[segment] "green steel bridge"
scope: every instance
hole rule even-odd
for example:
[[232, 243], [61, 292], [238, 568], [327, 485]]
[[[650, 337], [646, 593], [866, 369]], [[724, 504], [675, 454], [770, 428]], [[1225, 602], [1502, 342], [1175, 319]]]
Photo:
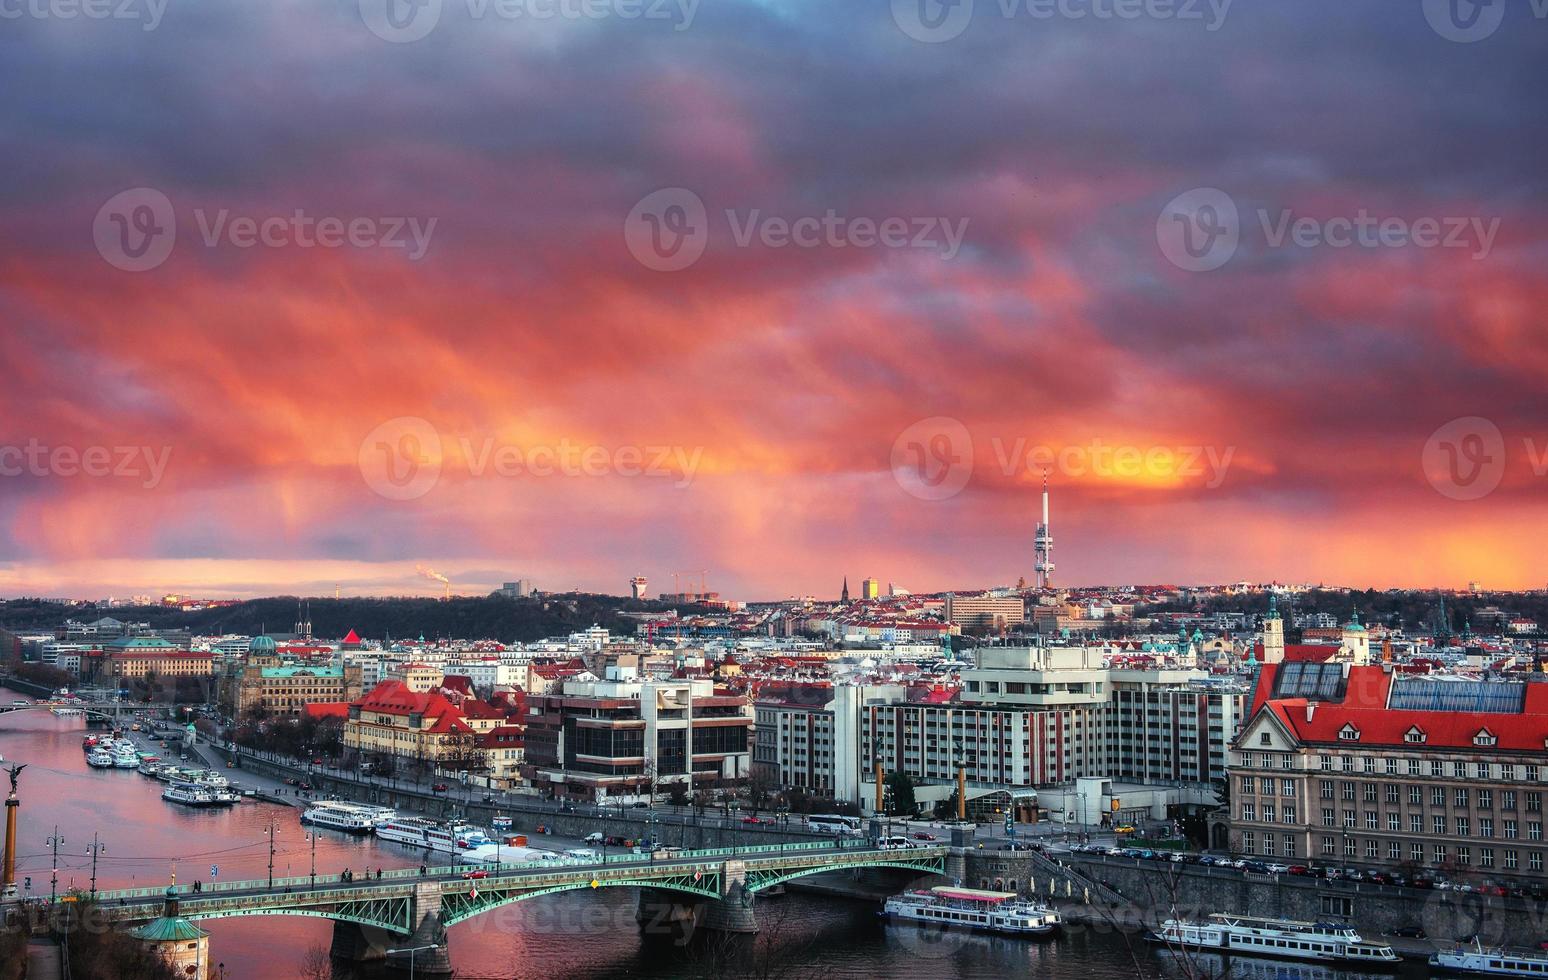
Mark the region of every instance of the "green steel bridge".
[[[749, 910], [755, 893], [805, 875], [844, 869], [894, 868], [921, 874], [943, 874], [948, 850], [944, 844], [882, 850], [866, 841], [835, 840], [754, 847], [715, 848], [664, 855], [621, 854], [594, 860], [573, 859], [497, 865], [458, 865], [393, 871], [347, 883], [304, 876], [201, 885], [197, 893], [186, 886], [176, 888], [180, 915], [192, 920], [267, 915], [309, 916], [382, 929], [398, 938], [417, 933], [432, 918], [440, 929], [518, 901], [566, 891], [626, 887], [681, 893], [688, 902], [722, 902], [733, 896]], [[111, 920], [130, 922], [151, 919], [161, 913], [169, 888], [140, 888], [97, 892], [98, 911]]]

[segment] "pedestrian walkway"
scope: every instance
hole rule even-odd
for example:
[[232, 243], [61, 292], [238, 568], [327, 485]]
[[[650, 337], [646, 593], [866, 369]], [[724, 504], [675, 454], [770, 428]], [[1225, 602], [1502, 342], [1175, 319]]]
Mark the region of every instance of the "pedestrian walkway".
[[46, 938], [30, 939], [27, 950], [28, 962], [26, 976], [28, 980], [61, 980], [63, 974], [61, 964], [61, 950], [57, 943]]

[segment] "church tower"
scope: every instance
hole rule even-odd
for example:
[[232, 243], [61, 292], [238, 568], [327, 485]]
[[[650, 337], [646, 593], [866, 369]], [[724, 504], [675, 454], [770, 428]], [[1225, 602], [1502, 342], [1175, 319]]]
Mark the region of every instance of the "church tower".
[[1370, 645], [1370, 638], [1365, 626], [1360, 623], [1357, 609], [1352, 612], [1351, 620], [1342, 629], [1342, 656], [1355, 666], [1364, 666], [1371, 664]]
[[850, 603], [850, 596], [847, 581], [847, 576], [844, 577], [840, 603]]
[[1277, 609], [1276, 595], [1270, 593], [1268, 611], [1264, 620], [1262, 637], [1263, 653], [1262, 662], [1266, 664], [1276, 664], [1284, 661], [1285, 647], [1283, 621]]

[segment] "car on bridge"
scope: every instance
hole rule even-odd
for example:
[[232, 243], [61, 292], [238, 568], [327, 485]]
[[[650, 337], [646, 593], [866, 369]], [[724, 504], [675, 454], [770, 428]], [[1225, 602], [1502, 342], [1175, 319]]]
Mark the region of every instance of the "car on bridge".
[[488, 877], [488, 872], [481, 869], [476, 869], [463, 872], [461, 876], [464, 879], [474, 880], [477, 879], [484, 879]]

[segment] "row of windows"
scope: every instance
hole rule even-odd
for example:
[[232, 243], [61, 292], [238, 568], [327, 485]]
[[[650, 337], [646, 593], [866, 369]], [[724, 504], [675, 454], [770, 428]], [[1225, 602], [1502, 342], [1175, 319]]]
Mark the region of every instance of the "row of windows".
[[[1350, 773], [1420, 776], [1440, 778], [1539, 782], [1542, 778], [1542, 767], [1537, 764], [1518, 764], [1482, 761], [1446, 760], [1343, 755], [1335, 756], [1323, 754], [1318, 756], [1317, 768], [1324, 772], [1340, 771]], [[1282, 769], [1295, 769], [1295, 755], [1291, 753], [1241, 752], [1241, 768]]]

